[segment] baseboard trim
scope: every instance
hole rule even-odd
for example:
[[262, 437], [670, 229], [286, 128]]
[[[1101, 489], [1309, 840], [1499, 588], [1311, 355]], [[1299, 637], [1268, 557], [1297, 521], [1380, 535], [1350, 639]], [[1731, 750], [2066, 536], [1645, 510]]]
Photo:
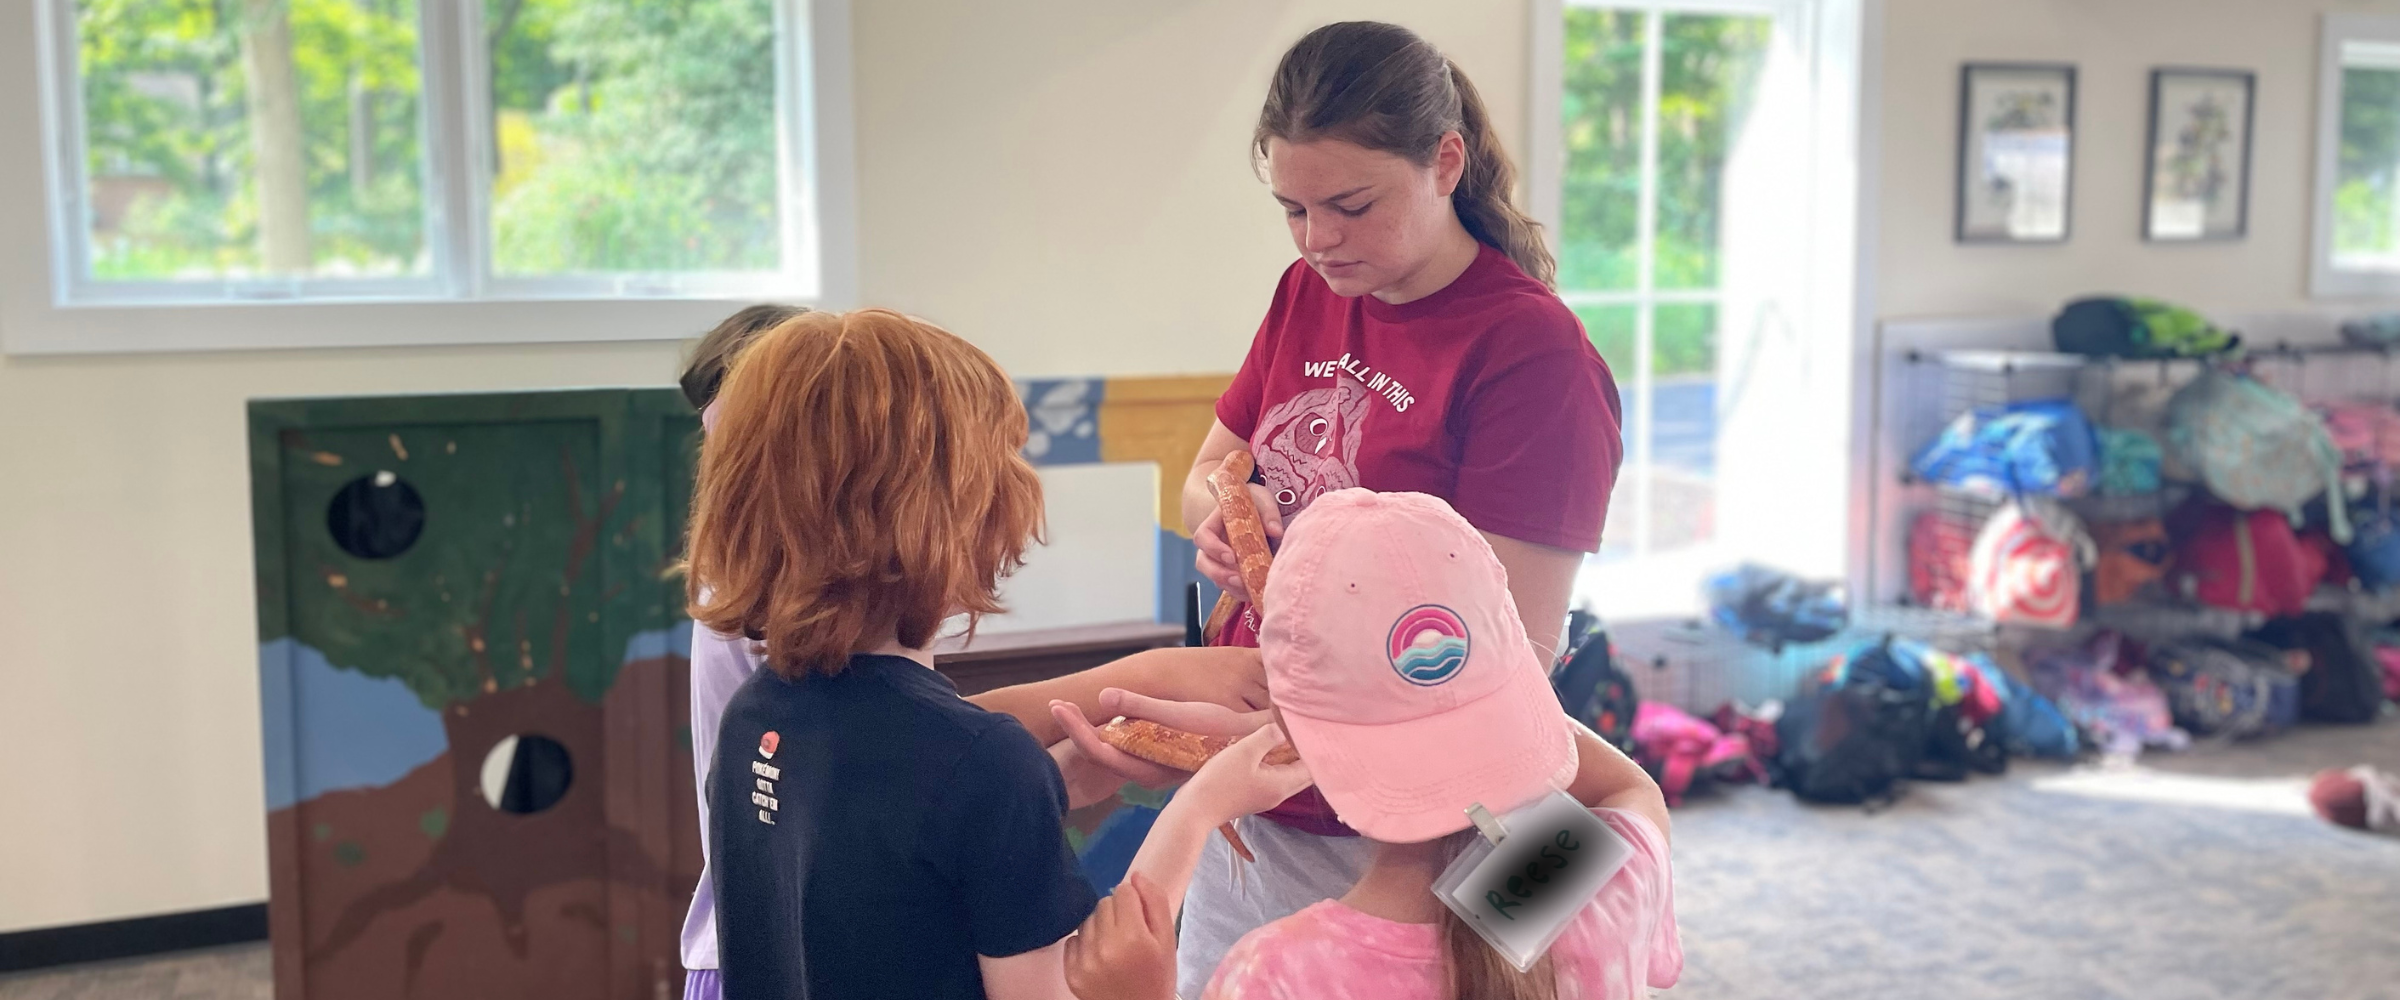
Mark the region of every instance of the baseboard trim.
[[0, 933], [0, 973], [4, 973], [263, 940], [268, 938], [267, 908], [264, 902], [205, 910], [85, 924]]

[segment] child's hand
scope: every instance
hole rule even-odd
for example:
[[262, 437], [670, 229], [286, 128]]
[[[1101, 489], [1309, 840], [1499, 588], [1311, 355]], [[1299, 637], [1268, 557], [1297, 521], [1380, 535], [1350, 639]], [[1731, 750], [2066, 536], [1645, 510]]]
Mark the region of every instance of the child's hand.
[[1266, 752], [1287, 741], [1280, 727], [1272, 723], [1262, 726], [1209, 761], [1176, 797], [1175, 804], [1188, 801], [1210, 821], [1224, 821], [1268, 810], [1312, 784], [1305, 762], [1276, 765], [1263, 762]]
[[1176, 965], [1176, 929], [1171, 901], [1142, 875], [1135, 872], [1109, 896], [1101, 900], [1095, 910], [1065, 943], [1064, 966], [1069, 989], [1081, 1000], [1173, 1000]]
[[1107, 744], [1074, 704], [1054, 699], [1050, 706], [1053, 718], [1065, 732], [1067, 739], [1051, 749], [1070, 788], [1070, 799], [1079, 780], [1098, 781], [1103, 780], [1087, 773], [1087, 769], [1096, 769], [1114, 777], [1116, 783], [1109, 786], [1109, 792], [1128, 780], [1152, 789], [1167, 787], [1184, 781], [1188, 776], [1185, 772], [1142, 760]]

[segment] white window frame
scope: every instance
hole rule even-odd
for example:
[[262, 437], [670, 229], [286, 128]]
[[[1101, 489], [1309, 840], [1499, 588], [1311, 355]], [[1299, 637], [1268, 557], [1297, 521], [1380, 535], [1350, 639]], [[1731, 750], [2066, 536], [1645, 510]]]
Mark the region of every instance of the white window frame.
[[[298, 347], [674, 339], [696, 335], [738, 303], [767, 300], [834, 308], [850, 303], [856, 288], [853, 129], [850, 62], [850, 0], [773, 0], [778, 23], [777, 100], [782, 267], [775, 272], [609, 273], [511, 277], [494, 274], [489, 263], [490, 107], [482, 32], [484, 0], [419, 0], [428, 275], [372, 278], [269, 277], [182, 281], [92, 281], [83, 203], [87, 190], [73, 0], [33, 0], [21, 14], [33, 23], [24, 43], [40, 66], [41, 183], [0, 184], [0, 215], [47, 220], [38, 233], [46, 274], [0, 274], [0, 350], [16, 355]], [[0, 183], [18, 175], [0, 163]]]
[[[1810, 131], [1801, 168], [1807, 191], [1806, 258], [1789, 278], [1806, 286], [1806, 293], [1783, 303], [1789, 343], [1782, 357], [1814, 371], [1804, 382], [1818, 406], [1793, 420], [1775, 443], [1793, 445], [1811, 473], [1782, 488], [1773, 524], [1750, 525], [1741, 535], [1782, 535], [1774, 551], [1748, 552], [1746, 540], [1726, 534], [1735, 521], [1723, 469], [1731, 425], [1719, 423], [1719, 545], [1742, 546], [1741, 558], [1759, 558], [1805, 575], [1864, 581], [1868, 567], [1868, 528], [1853, 497], [1866, 497], [1868, 464], [1856, 459], [1869, 439], [1874, 413], [1863, 392], [1872, 385], [1876, 200], [1880, 130], [1880, 68], [1884, 0], [1530, 0], [1531, 54], [1526, 182], [1529, 207], [1555, 241], [1562, 221], [1564, 12], [1569, 5], [1650, 13], [1767, 16], [1802, 50], [1811, 91], [1804, 102]], [[1635, 391], [1634, 406], [1652, 407], [1653, 328], [1647, 318], [1658, 305], [1726, 302], [1726, 274], [1710, 289], [1657, 289], [1655, 277], [1659, 45], [1645, 51], [1642, 203], [1637, 221], [1639, 279], [1634, 290], [1560, 293], [1569, 304], [1637, 306], [1635, 372], [1618, 376]], [[1628, 482], [1652, 463], [1649, 433], [1629, 443], [1619, 482]], [[1755, 520], [1765, 499], [1735, 495], [1742, 517]], [[1627, 413], [1627, 426], [1655, 427], [1655, 413]], [[1651, 504], [1648, 490], [1610, 515]], [[1641, 520], [1644, 536], [1653, 520], [1645, 510]], [[1660, 35], [1661, 18], [1644, 29]], [[1686, 562], [1679, 554], [1654, 557]]]
[[[1533, 79], [1529, 102], [1534, 118], [1529, 132], [1531, 207], [1555, 241], [1562, 231], [1564, 150], [1561, 122], [1563, 86], [1563, 13], [1569, 7], [1624, 11], [1644, 15], [1638, 200], [1635, 238], [1636, 278], [1632, 290], [1584, 291], [1561, 288], [1558, 294], [1569, 307], [1631, 306], [1636, 314], [1632, 385], [1635, 410], [1624, 422], [1644, 429], [1627, 450], [1619, 481], [1650, 482], [1655, 420], [1655, 313], [1661, 305], [1720, 305], [1723, 283], [1708, 288], [1661, 289], [1655, 284], [1659, 186], [1659, 101], [1662, 90], [1663, 21], [1668, 15], [1721, 15], [1767, 17], [1778, 21], [1779, 30], [1805, 31], [1809, 10], [1805, 0], [1536, 0], [1534, 12]], [[1633, 497], [1635, 559], [1650, 555], [1654, 489], [1642, 488]]]
[[2334, 229], [2334, 199], [2339, 182], [2340, 134], [2343, 97], [2344, 50], [2347, 43], [2358, 42], [2390, 47], [2391, 69], [2400, 70], [2400, 16], [2367, 14], [2328, 14], [2323, 17], [2319, 69], [2314, 220], [2311, 266], [2311, 295], [2322, 298], [2400, 297], [2400, 264], [2384, 271], [2337, 267], [2333, 253]]

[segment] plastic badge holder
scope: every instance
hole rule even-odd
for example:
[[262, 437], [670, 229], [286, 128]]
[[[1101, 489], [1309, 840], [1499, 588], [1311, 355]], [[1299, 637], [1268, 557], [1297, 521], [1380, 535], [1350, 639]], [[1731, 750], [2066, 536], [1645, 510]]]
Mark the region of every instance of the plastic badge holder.
[[1586, 807], [1563, 792], [1556, 791], [1496, 818], [1479, 803], [1467, 811], [1484, 836], [1472, 843], [1435, 881], [1432, 892], [1520, 972], [1529, 971], [1629, 858], [1633, 848]]

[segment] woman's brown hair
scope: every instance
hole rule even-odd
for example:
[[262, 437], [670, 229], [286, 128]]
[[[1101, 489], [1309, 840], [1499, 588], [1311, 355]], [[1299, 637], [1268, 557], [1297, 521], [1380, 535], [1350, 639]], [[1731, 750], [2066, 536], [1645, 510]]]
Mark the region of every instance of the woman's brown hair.
[[851, 656], [896, 638], [903, 647], [924, 648], [947, 616], [998, 613], [997, 587], [1043, 530], [1040, 480], [1019, 453], [1029, 434], [1026, 413], [1009, 379], [984, 352], [938, 327], [883, 310], [812, 312], [787, 319], [741, 351], [723, 385], [716, 427], [705, 438], [691, 516], [687, 593], [690, 618], [716, 632], [764, 641], [771, 666], [785, 678], [839, 674]]
[[1523, 272], [1548, 286], [1555, 283], [1556, 263], [1541, 237], [1540, 226], [1511, 202], [1516, 174], [1474, 86], [1445, 56], [1410, 30], [1393, 24], [1360, 21], [1330, 24], [1309, 33], [1286, 52], [1276, 72], [1254, 134], [1254, 154], [1263, 156], [1271, 138], [1298, 144], [1328, 137], [1402, 157], [1421, 167], [1432, 163], [1444, 134], [1457, 131], [1466, 146], [1465, 168], [1451, 197], [1458, 219], [1474, 238], [1505, 253]]
[[807, 310], [803, 307], [772, 304], [758, 304], [743, 308], [722, 321], [699, 340], [692, 350], [678, 381], [683, 395], [695, 411], [705, 410], [717, 395], [734, 357], [760, 334]]
[[[1547, 954], [1522, 974], [1487, 943], [1459, 915], [1445, 906], [1441, 913], [1440, 930], [1447, 961], [1452, 1000], [1556, 1000], [1558, 994], [1554, 961]], [[1444, 845], [1446, 862], [1455, 859], [1480, 833], [1472, 829], [1452, 835]]]

